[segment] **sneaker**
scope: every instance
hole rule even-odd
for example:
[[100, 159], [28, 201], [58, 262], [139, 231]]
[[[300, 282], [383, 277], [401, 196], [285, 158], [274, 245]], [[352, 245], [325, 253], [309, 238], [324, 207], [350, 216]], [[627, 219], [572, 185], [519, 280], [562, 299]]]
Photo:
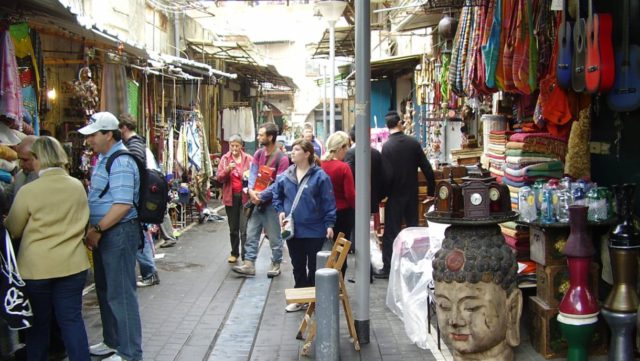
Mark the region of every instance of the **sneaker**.
[[150, 276], [146, 278], [144, 278], [140, 281], [137, 282], [137, 286], [140, 287], [146, 287], [156, 285], [160, 283], [160, 281], [157, 272], [155, 272]]
[[228, 263], [236, 263], [238, 258], [235, 256], [232, 255], [228, 257]]
[[111, 348], [104, 343], [105, 342], [100, 342], [99, 344], [93, 345], [89, 347], [90, 354], [96, 356], [106, 356], [111, 354], [115, 354], [116, 350]]
[[124, 359], [120, 356], [116, 354], [114, 354], [110, 356], [110, 357], [102, 359], [101, 361], [127, 361]]
[[243, 264], [240, 266], [237, 265], [232, 267], [232, 270], [237, 273], [246, 276], [255, 276], [255, 269], [254, 262], [252, 261], [245, 260]]
[[268, 278], [273, 278], [279, 276], [281, 272], [280, 269], [280, 263], [272, 262], [271, 264], [271, 268], [267, 273]]
[[290, 303], [292, 304], [289, 304], [285, 307], [285, 311], [290, 313], [293, 312], [297, 312], [302, 310], [303, 308], [303, 304], [299, 303]]

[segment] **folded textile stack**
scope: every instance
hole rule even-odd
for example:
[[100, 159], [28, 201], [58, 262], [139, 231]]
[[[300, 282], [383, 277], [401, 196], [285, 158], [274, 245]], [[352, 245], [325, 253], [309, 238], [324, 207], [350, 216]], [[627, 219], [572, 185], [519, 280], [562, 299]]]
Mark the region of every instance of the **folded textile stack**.
[[510, 135], [514, 133], [510, 131], [491, 131], [489, 135], [489, 143], [487, 149], [486, 156], [489, 160], [489, 170], [492, 176], [497, 178], [498, 182], [502, 182], [502, 177], [505, 175], [503, 170], [506, 157], [506, 145]]
[[0, 181], [9, 185], [12, 181], [12, 176], [11, 172], [15, 169], [16, 165], [16, 161], [18, 158], [17, 153], [12, 149], [6, 145], [0, 143]]
[[518, 209], [518, 192], [521, 187], [532, 185], [536, 180], [541, 179], [547, 180], [553, 178], [562, 178], [564, 166], [563, 162], [567, 149], [567, 144], [565, 140], [547, 133], [515, 133], [510, 136], [508, 141], [505, 145], [505, 158], [503, 170], [504, 175], [502, 181], [509, 186], [512, 205], [512, 209]]
[[526, 226], [519, 225], [514, 222], [507, 222], [500, 224], [501, 230], [508, 246], [512, 248], [516, 253], [516, 258], [519, 260], [528, 260], [530, 256], [529, 228]]

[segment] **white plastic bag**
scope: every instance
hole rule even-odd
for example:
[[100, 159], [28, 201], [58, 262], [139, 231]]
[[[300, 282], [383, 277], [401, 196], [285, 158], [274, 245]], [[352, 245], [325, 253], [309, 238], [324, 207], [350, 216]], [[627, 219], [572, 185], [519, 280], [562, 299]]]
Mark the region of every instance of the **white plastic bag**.
[[387, 307], [403, 321], [408, 338], [419, 347], [427, 349], [427, 288], [432, 279], [432, 262], [444, 239], [444, 231], [448, 225], [441, 225], [430, 222], [430, 227], [414, 227], [403, 229], [395, 239], [386, 302]]

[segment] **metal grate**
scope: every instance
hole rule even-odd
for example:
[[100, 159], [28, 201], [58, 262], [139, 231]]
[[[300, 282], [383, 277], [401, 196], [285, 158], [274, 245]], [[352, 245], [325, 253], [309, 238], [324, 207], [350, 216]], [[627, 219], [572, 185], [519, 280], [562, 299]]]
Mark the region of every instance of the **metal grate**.
[[450, 8], [457, 8], [468, 7], [483, 6], [487, 4], [489, 0], [427, 0], [421, 5], [425, 11], [430, 11], [435, 9]]

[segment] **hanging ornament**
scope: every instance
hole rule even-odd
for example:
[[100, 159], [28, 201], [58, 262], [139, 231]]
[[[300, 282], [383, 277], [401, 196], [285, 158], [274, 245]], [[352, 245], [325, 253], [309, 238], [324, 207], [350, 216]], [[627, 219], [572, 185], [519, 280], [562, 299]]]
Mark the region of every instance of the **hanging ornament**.
[[73, 88], [74, 96], [79, 99], [83, 113], [88, 117], [95, 113], [95, 109], [99, 106], [99, 99], [98, 88], [92, 80], [92, 74], [89, 67], [86, 66], [79, 69], [78, 80], [73, 82]]

